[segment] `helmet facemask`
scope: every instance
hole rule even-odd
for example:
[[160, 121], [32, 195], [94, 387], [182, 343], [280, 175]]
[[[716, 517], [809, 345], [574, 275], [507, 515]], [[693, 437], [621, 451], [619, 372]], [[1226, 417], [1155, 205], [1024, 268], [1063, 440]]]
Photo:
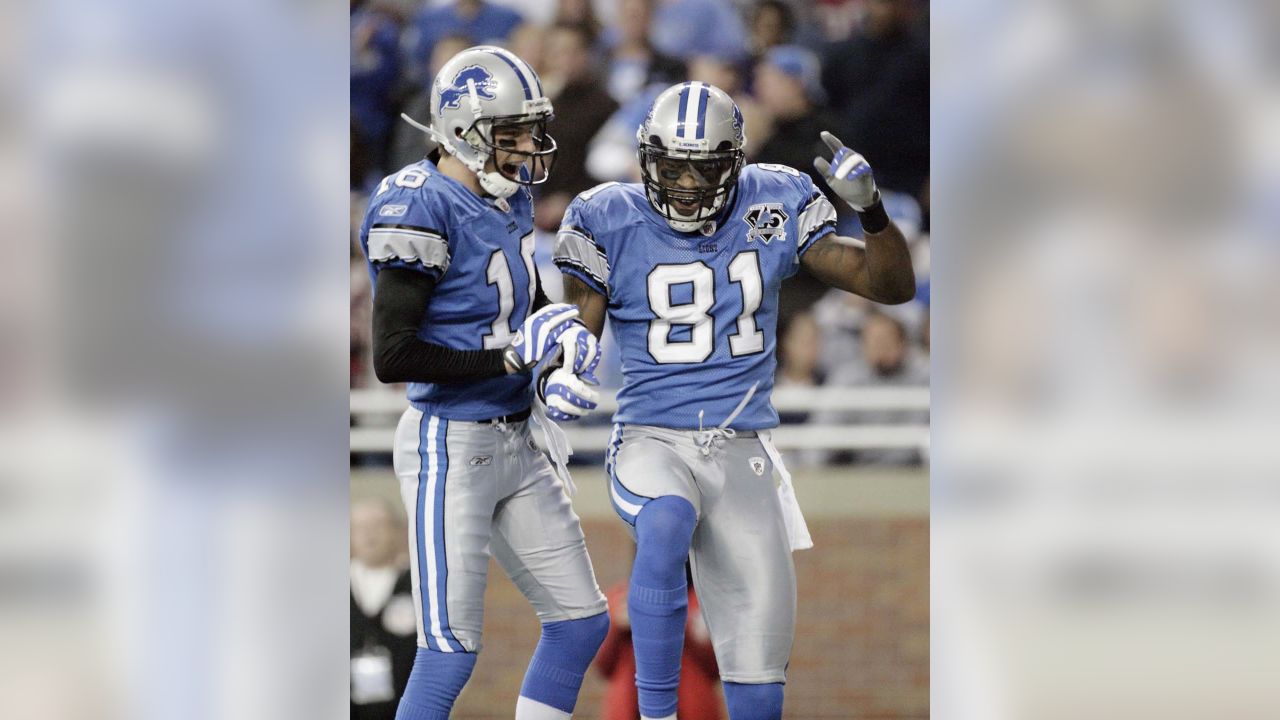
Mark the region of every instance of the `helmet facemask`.
[[[547, 114], [502, 116], [477, 119], [461, 137], [474, 151], [475, 158], [469, 161], [453, 151], [451, 143], [442, 146], [464, 162], [477, 176], [484, 191], [496, 197], [505, 198], [515, 193], [518, 188], [542, 184], [549, 178], [557, 150], [556, 141], [546, 132], [546, 126], [552, 115]], [[517, 149], [517, 140], [510, 137], [506, 130], [517, 130], [516, 136], [526, 130], [532, 139], [533, 150]], [[493, 169], [488, 168], [490, 159], [493, 163]]]
[[641, 173], [648, 200], [657, 212], [665, 218], [670, 226], [681, 232], [695, 232], [716, 217], [725, 206], [735, 186], [743, 164], [744, 154], [741, 149], [732, 147], [727, 142], [715, 151], [676, 150], [663, 147], [655, 136], [648, 142], [642, 142], [639, 149]]

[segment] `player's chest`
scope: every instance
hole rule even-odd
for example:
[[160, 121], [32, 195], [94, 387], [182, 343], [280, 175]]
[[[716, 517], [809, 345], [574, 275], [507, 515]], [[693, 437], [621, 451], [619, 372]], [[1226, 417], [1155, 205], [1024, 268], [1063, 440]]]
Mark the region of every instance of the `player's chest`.
[[452, 256], [449, 275], [458, 282], [499, 282], [502, 275], [509, 275], [515, 280], [523, 282], [530, 278], [534, 249], [534, 236], [531, 218], [518, 216], [513, 213], [503, 214], [490, 212], [458, 219], [454, 228], [455, 240], [452, 244]]
[[715, 313], [719, 310], [772, 302], [785, 278], [793, 272], [794, 252], [789, 253], [779, 244], [772, 247], [762, 243], [747, 242], [740, 235], [735, 237], [714, 236], [690, 241], [683, 245], [672, 244], [643, 247], [636, 244], [623, 249], [611, 264], [611, 298], [618, 309], [627, 308], [640, 315], [656, 314], [687, 307], [690, 311]]

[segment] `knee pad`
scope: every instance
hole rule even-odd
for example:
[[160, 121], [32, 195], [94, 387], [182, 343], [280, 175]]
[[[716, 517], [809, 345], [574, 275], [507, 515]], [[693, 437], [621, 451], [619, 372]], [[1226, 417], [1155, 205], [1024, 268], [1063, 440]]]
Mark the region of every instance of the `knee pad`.
[[783, 683], [755, 684], [744, 684], [725, 681], [723, 688], [730, 720], [781, 720], [784, 692]]
[[690, 501], [678, 496], [663, 496], [648, 502], [638, 515], [636, 521], [637, 552], [632, 574], [633, 584], [638, 575], [644, 586], [661, 589], [671, 589], [684, 586], [684, 567], [688, 557], [693, 533], [697, 520], [697, 514]]
[[419, 647], [407, 685], [398, 707], [395, 720], [447, 720], [456, 699], [468, 680], [475, 666], [477, 655], [473, 653], [446, 653]]
[[573, 711], [581, 684], [588, 668], [608, 632], [609, 625], [608, 612], [603, 612], [591, 617], [543, 624], [540, 639], [522, 684], [520, 695], [569, 713]]

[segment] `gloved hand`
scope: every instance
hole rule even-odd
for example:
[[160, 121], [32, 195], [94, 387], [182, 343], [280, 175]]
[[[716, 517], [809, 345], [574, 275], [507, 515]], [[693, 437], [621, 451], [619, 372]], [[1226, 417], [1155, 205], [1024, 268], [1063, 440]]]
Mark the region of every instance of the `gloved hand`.
[[557, 303], [546, 306], [527, 317], [504, 351], [504, 361], [509, 372], [514, 373], [528, 371], [553, 349], [557, 348], [560, 335], [574, 325], [580, 311], [576, 305]]
[[867, 210], [881, 199], [869, 164], [861, 155], [844, 146], [842, 142], [828, 131], [822, 131], [821, 138], [834, 155], [830, 162], [820, 156], [815, 158], [813, 163], [831, 189], [855, 210], [861, 212]]
[[544, 375], [537, 383], [537, 393], [546, 406], [547, 417], [557, 422], [580, 420], [588, 411], [596, 409], [598, 402], [598, 393], [566, 367], [559, 367]]
[[595, 374], [600, 358], [599, 341], [581, 322], [576, 322], [560, 335], [558, 341], [564, 349], [565, 366], [574, 374], [590, 385], [598, 385], [599, 381]]

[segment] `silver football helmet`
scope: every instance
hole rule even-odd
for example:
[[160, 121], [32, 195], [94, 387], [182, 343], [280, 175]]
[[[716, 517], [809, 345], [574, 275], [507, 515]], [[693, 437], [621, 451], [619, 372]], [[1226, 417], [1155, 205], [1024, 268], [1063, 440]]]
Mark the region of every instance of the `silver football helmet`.
[[[429, 135], [443, 151], [448, 152], [477, 174], [482, 188], [494, 197], [507, 198], [523, 185], [535, 185], [546, 181], [555, 158], [556, 142], [546, 133], [546, 123], [554, 116], [551, 101], [544, 95], [540, 79], [529, 65], [511, 52], [495, 46], [476, 46], [460, 52], [443, 65], [433, 82], [431, 96], [432, 119], [429, 127], [406, 118]], [[536, 148], [531, 153], [495, 146], [493, 130], [503, 126], [529, 126]], [[486, 171], [486, 163], [499, 149], [522, 158], [516, 166]]]
[[656, 211], [677, 231], [694, 232], [701, 228], [724, 208], [734, 189], [743, 164], [745, 137], [741, 112], [727, 93], [706, 83], [686, 82], [667, 89], [657, 97], [637, 133], [639, 161], [647, 198]]

